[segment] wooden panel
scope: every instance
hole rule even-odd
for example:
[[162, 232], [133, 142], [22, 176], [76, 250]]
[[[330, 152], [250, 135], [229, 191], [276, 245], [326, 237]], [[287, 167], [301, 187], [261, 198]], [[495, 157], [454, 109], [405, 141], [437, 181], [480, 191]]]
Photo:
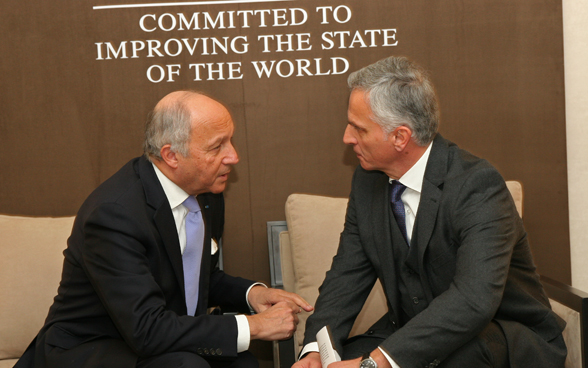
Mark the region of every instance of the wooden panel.
[[[520, 180], [525, 186], [525, 221], [539, 271], [554, 278], [570, 284], [561, 4], [558, 0], [470, 0], [426, 1], [296, 0], [289, 2], [245, 3], [94, 10], [95, 5], [126, 4], [123, 0], [50, 2], [37, 0], [11, 3], [3, 8], [0, 45], [1, 100], [0, 125], [0, 209], [2, 213], [34, 215], [73, 215], [87, 195], [132, 157], [141, 154], [142, 126], [148, 112], [162, 96], [173, 90], [187, 88], [208, 91], [228, 105], [237, 124], [235, 143], [241, 156], [227, 191], [227, 230], [225, 240], [225, 267], [229, 272], [269, 282], [269, 268], [265, 222], [284, 219], [283, 206], [289, 193], [302, 192], [346, 197], [357, 159], [341, 141], [346, 122], [347, 73], [316, 75], [257, 77], [252, 61], [309, 60], [311, 74], [317, 74], [315, 59], [321, 58], [323, 70], [332, 69], [331, 58], [347, 59], [350, 72], [391, 54], [408, 56], [430, 70], [440, 97], [442, 113], [441, 132], [449, 139], [494, 163], [506, 179]], [[238, 20], [234, 28], [142, 31], [139, 23], [144, 15], [162, 16], [164, 29], [171, 16], [236, 11], [279, 9], [303, 8], [309, 16], [305, 25], [273, 26], [273, 13], [268, 13], [267, 27], [261, 27], [260, 16], [252, 17], [248, 29]], [[240, 54], [233, 51], [204, 55], [199, 45], [193, 56], [185, 51], [177, 56], [147, 57], [147, 51], [139, 51], [139, 57], [105, 59], [105, 42], [118, 46], [124, 41], [212, 38], [248, 36], [249, 52]], [[195, 81], [189, 63], [241, 62], [243, 79]], [[277, 52], [275, 41], [266, 53], [258, 36], [310, 33], [312, 49]], [[154, 65], [164, 66], [174, 64], [183, 66], [174, 82], [153, 83], [146, 77], [148, 68]], [[385, 46], [379, 33], [373, 47], [364, 30], [396, 29], [397, 46]], [[340, 10], [338, 21], [322, 24], [321, 5]], [[332, 49], [323, 49], [322, 33], [331, 32]], [[342, 40], [332, 32], [348, 32]], [[358, 30], [363, 42], [352, 39]], [[353, 12], [347, 22], [345, 8]]]

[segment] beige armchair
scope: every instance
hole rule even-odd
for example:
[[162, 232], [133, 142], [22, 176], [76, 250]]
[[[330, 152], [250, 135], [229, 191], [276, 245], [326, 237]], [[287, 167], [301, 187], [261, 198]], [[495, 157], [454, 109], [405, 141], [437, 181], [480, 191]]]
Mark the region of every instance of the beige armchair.
[[49, 308], [56, 294], [61, 274], [63, 259], [62, 253], [66, 246], [66, 241], [71, 232], [74, 217], [53, 218], [12, 216], [0, 215], [0, 368], [13, 367], [16, 362], [43, 325]]
[[[343, 229], [345, 215], [348, 199], [302, 194], [293, 194], [288, 197], [285, 208], [286, 222], [268, 222], [268, 238], [270, 253], [270, 266], [273, 287], [282, 287], [286, 290], [298, 293], [313, 305], [318, 297], [318, 290], [337, 250], [340, 234]], [[551, 298], [554, 310], [568, 322], [568, 326], [564, 332], [569, 352], [566, 368], [583, 367], [582, 339], [580, 327], [587, 324], [580, 312], [583, 308], [588, 308], [588, 294], [541, 277]], [[388, 310], [382, 288], [378, 281], [351, 330], [350, 337], [364, 332]], [[276, 368], [289, 368], [296, 358], [302, 347], [305, 323], [309, 314], [303, 313], [300, 317], [300, 323], [293, 339], [274, 345], [274, 362]], [[521, 184], [515, 181], [508, 181], [507, 185], [512, 195], [519, 214], [523, 215], [523, 192]], [[558, 292], [567, 287], [566, 295], [575, 301], [564, 302], [561, 295], [554, 295], [553, 290]]]

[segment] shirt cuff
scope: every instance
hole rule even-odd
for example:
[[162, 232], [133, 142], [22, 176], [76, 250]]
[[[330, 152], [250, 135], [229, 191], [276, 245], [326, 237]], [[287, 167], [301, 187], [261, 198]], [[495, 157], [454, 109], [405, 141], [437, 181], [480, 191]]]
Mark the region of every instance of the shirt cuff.
[[236, 315], [235, 317], [236, 319], [238, 332], [237, 339], [237, 352], [240, 353], [245, 351], [249, 349], [250, 341], [250, 330], [247, 318], [245, 315]]
[[311, 342], [303, 347], [303, 348], [299, 355], [299, 359], [305, 355], [311, 352], [319, 352], [318, 342]]
[[391, 364], [392, 368], [400, 368], [400, 366], [385, 352], [382, 348], [378, 347], [378, 348], [383, 354], [389, 362]]
[[246, 301], [249, 308], [251, 314], [255, 314], [256, 313], [249, 302], [248, 298], [250, 290], [255, 286], [260, 285], [261, 285], [267, 288], [268, 287], [264, 284], [260, 282], [255, 282], [255, 283], [251, 285], [248, 289], [246, 293]]
[[[237, 339], [237, 349], [238, 353], [244, 352], [249, 349], [250, 342], [251, 338], [249, 324], [246, 315], [236, 315], [235, 317], [236, 319], [238, 332]], [[255, 312], [249, 303], [248, 296], [251, 288], [257, 285], [261, 285], [267, 288], [265, 284], [258, 282], [256, 282], [249, 287], [246, 293], [246, 301], [250, 311], [253, 315]]]

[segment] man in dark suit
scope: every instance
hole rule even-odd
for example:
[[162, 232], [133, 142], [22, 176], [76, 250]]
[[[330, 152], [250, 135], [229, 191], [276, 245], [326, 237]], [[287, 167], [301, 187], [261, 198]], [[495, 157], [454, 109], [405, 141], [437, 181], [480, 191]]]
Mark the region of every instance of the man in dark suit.
[[[147, 123], [143, 157], [133, 159], [92, 193], [79, 210], [66, 251], [61, 283], [43, 328], [15, 367], [48, 367], [49, 368], [104, 367], [111, 368], [150, 367], [255, 368], [258, 362], [247, 350], [251, 339], [275, 340], [290, 337], [297, 324], [297, 312], [313, 308], [296, 294], [268, 288], [252, 281], [227, 275], [217, 267], [224, 222], [224, 203], [222, 194], [232, 165], [238, 163], [238, 156], [231, 142], [234, 126], [231, 116], [222, 104], [200, 93], [179, 91], [168, 95], [159, 102]], [[251, 307], [258, 315], [207, 315], [207, 307], [218, 306], [248, 314]]]
[[[414, 368], [418, 367], [473, 368], [489, 367], [538, 368], [564, 367], [566, 351], [562, 336], [563, 322], [552, 311], [535, 269], [523, 224], [503, 179], [489, 163], [460, 149], [437, 133], [439, 116], [437, 99], [432, 84], [423, 70], [405, 58], [390, 57], [351, 74], [348, 81], [351, 91], [348, 113], [348, 123], [343, 140], [354, 149], [361, 163], [354, 175], [344, 228], [337, 253], [321, 287], [314, 314], [307, 320], [303, 357], [293, 368], [320, 368], [320, 360], [315, 340], [317, 331], [326, 325], [330, 325], [335, 346], [343, 356], [343, 361], [331, 364], [328, 368]], [[389, 312], [364, 335], [346, 340], [355, 319], [377, 278], [382, 282], [388, 304]]]

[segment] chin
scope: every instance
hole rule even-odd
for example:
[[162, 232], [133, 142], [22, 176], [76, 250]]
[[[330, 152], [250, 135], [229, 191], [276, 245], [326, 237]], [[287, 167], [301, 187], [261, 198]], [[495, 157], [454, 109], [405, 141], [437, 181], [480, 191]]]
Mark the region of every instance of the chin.
[[367, 171], [372, 171], [376, 169], [374, 167], [369, 165], [363, 161], [360, 161], [360, 165], [363, 169]]
[[221, 184], [223, 185], [216, 185], [211, 188], [210, 192], [216, 194], [223, 193], [226, 188], [226, 183]]

